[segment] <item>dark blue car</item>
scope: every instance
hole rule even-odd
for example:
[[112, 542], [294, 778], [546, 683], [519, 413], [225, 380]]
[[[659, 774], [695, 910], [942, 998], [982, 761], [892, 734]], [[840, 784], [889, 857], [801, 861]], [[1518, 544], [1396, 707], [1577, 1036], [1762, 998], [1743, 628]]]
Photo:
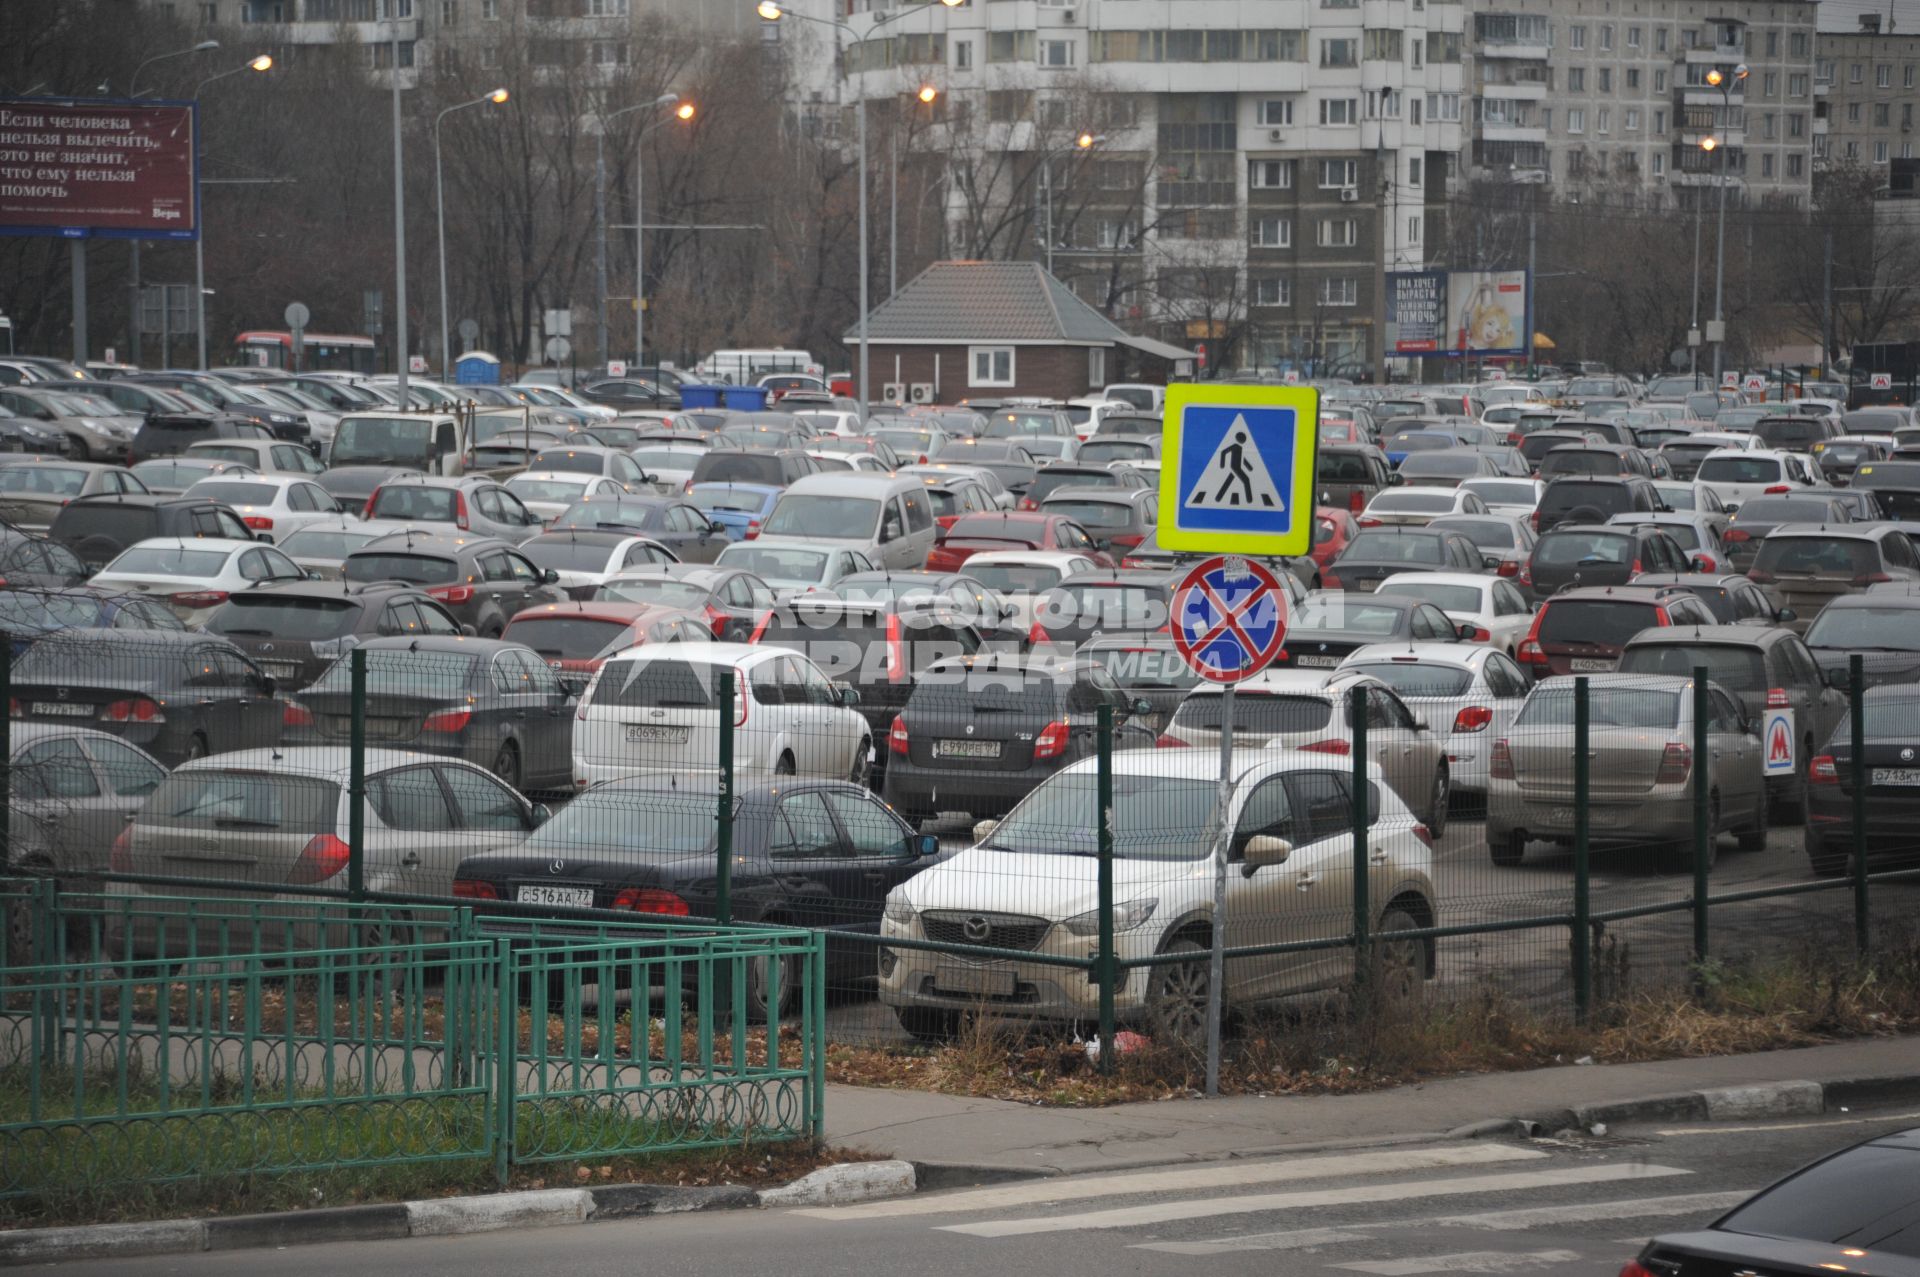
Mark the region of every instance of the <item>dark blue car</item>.
[[784, 489], [773, 485], [714, 481], [695, 484], [687, 491], [686, 500], [700, 509], [713, 521], [723, 526], [735, 542], [756, 533]]

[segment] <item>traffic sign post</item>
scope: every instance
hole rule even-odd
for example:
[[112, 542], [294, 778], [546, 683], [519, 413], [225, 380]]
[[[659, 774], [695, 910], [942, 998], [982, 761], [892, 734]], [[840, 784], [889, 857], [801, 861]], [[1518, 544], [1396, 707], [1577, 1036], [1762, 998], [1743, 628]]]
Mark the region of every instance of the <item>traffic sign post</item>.
[[1311, 549], [1318, 393], [1311, 387], [1177, 384], [1168, 387], [1163, 425], [1162, 469], [1157, 539], [1167, 549], [1227, 553], [1299, 556]]
[[1231, 761], [1235, 683], [1265, 668], [1279, 653], [1287, 631], [1286, 593], [1267, 567], [1239, 556], [1216, 556], [1195, 566], [1179, 581], [1170, 600], [1175, 651], [1202, 678], [1222, 684], [1213, 920], [1209, 959], [1206, 1094], [1219, 1094], [1227, 877], [1232, 837], [1231, 810]]

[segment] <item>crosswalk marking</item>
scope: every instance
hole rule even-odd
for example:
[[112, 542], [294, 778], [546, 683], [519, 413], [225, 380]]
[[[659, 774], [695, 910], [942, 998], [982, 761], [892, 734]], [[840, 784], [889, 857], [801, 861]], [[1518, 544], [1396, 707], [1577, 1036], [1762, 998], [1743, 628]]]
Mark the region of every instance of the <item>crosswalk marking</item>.
[[1532, 1189], [1689, 1175], [1693, 1172], [1678, 1168], [1632, 1163], [1474, 1176], [1428, 1181], [1400, 1181], [1335, 1188], [1238, 1196], [1208, 1200], [1164, 1202], [1078, 1214], [938, 1226], [944, 1231], [983, 1237], [1003, 1237], [1067, 1231], [1124, 1228], [1208, 1217], [1481, 1193], [1524, 1191]]
[[1301, 1158], [1238, 1162], [1172, 1170], [1033, 1182], [860, 1205], [799, 1209], [795, 1214], [842, 1221], [1016, 1208], [1136, 1194], [1162, 1194], [1314, 1179], [1330, 1179], [1539, 1160], [1549, 1155], [1541, 1151], [1496, 1144], [1436, 1145]]
[[1141, 1243], [1128, 1248], [1192, 1256], [1219, 1254], [1239, 1251], [1307, 1249], [1348, 1242], [1377, 1241], [1372, 1233], [1353, 1231], [1349, 1228], [1316, 1228], [1205, 1241]]
[[1582, 1257], [1578, 1252], [1563, 1250], [1548, 1250], [1535, 1252], [1468, 1252], [1393, 1260], [1356, 1262], [1336, 1264], [1335, 1268], [1386, 1277], [1415, 1277], [1420, 1274], [1452, 1272], [1493, 1273], [1516, 1272], [1579, 1261]]
[[1645, 1217], [1677, 1215], [1726, 1210], [1750, 1197], [1751, 1190], [1638, 1199], [1577, 1203], [1465, 1215], [1437, 1217], [1423, 1222], [1434, 1225], [1467, 1227], [1500, 1231], [1519, 1231], [1541, 1226]]

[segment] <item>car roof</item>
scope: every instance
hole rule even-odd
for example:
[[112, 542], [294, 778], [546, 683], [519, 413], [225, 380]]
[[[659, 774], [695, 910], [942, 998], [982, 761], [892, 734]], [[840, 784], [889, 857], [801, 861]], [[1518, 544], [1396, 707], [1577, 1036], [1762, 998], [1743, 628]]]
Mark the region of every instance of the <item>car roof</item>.
[[712, 664], [757, 664], [765, 660], [794, 654], [793, 649], [776, 645], [755, 645], [727, 642], [690, 641], [665, 644], [637, 644], [607, 655], [608, 662], [624, 657], [639, 656], [661, 660], [703, 661]]
[[1502, 579], [1485, 574], [1453, 572], [1410, 571], [1392, 574], [1379, 583], [1380, 588], [1398, 581], [1419, 581], [1437, 584], [1467, 586], [1478, 588], [1490, 588], [1494, 581]]
[[1854, 539], [1881, 540], [1890, 535], [1906, 535], [1898, 528], [1871, 522], [1840, 523], [1826, 524], [1808, 522], [1804, 523], [1786, 523], [1775, 526], [1767, 535], [1767, 540], [1817, 536], [1832, 537], [1838, 536]]
[[[1384, 686], [1373, 676], [1335, 668], [1330, 670], [1268, 669], [1252, 675], [1235, 685], [1237, 690], [1292, 695], [1315, 695], [1332, 701], [1355, 685]], [[1201, 685], [1194, 690], [1204, 693], [1218, 694], [1222, 689], [1211, 685]]]
[[1581, 675], [1557, 675], [1541, 680], [1534, 690], [1547, 687], [1572, 689], [1578, 679], [1587, 678], [1591, 690], [1605, 690], [1611, 688], [1626, 690], [1648, 690], [1684, 692], [1692, 687], [1693, 681], [1690, 676], [1607, 672]]
[[1629, 584], [1614, 586], [1577, 586], [1563, 589], [1543, 602], [1542, 607], [1565, 601], [1608, 601], [1652, 604], [1671, 597], [1678, 587]]
[[962, 565], [963, 569], [972, 565], [991, 566], [998, 564], [1021, 566], [1048, 566], [1066, 570], [1074, 560], [1086, 560], [1091, 556], [1079, 551], [1037, 550], [1011, 550], [1007, 551], [991, 551], [972, 555]]
[[[248, 749], [221, 753], [184, 762], [176, 771], [262, 771], [334, 779], [346, 779], [352, 772], [352, 749], [346, 745], [314, 745]], [[446, 755], [368, 746], [364, 751], [364, 772], [371, 774], [428, 761], [459, 763]]]
[[881, 498], [903, 492], [920, 492], [924, 485], [914, 478], [867, 472], [836, 472], [803, 475], [786, 488], [786, 493], [798, 495], [823, 495], [868, 498]]
[[156, 548], [216, 550], [232, 553], [247, 549], [260, 548], [262, 543], [231, 538], [171, 537], [151, 537], [142, 539], [129, 545], [125, 549]]
[[1699, 643], [1726, 646], [1767, 646], [1776, 644], [1792, 637], [1788, 631], [1766, 627], [1730, 625], [1684, 625], [1645, 629], [1629, 640], [1627, 646], [1680, 645]]
[[493, 548], [516, 549], [513, 545], [499, 538], [449, 534], [409, 529], [385, 534], [355, 550], [353, 555], [379, 553], [408, 552], [438, 553], [444, 555], [456, 555], [462, 552]]
[[598, 619], [631, 623], [650, 618], [660, 613], [684, 613], [683, 609], [672, 608], [665, 605], [620, 601], [571, 600], [567, 602], [538, 604], [515, 613], [510, 619], [510, 623], [544, 615], [559, 615], [587, 619]]
[[1496, 651], [1491, 646], [1427, 641], [1366, 644], [1343, 657], [1342, 668], [1364, 661], [1383, 661], [1412, 662], [1430, 665], [1438, 664], [1477, 670]]

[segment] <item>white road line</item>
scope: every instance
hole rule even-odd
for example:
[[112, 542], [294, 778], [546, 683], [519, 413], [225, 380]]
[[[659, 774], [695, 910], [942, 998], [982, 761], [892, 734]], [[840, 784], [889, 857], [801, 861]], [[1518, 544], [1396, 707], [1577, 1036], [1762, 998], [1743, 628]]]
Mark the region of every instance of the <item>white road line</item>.
[[1541, 1226], [1609, 1220], [1690, 1214], [1699, 1211], [1723, 1211], [1747, 1199], [1753, 1190], [1651, 1198], [1578, 1203], [1466, 1215], [1436, 1217], [1422, 1222], [1433, 1225], [1466, 1227], [1502, 1231], [1519, 1231]]
[[842, 1221], [1018, 1208], [1133, 1194], [1160, 1194], [1316, 1179], [1323, 1179], [1538, 1160], [1549, 1155], [1540, 1151], [1490, 1143], [1428, 1146], [1300, 1158], [1237, 1162], [1173, 1170], [1042, 1181], [850, 1206], [800, 1209], [795, 1214]]
[[1664, 1137], [1733, 1134], [1784, 1131], [1853, 1125], [1888, 1123], [1920, 1119], [1920, 1111], [1903, 1113], [1813, 1121], [1743, 1125], [1716, 1125], [1656, 1130], [1653, 1134]]
[[1446, 1272], [1491, 1273], [1516, 1272], [1579, 1261], [1584, 1257], [1577, 1252], [1562, 1249], [1525, 1253], [1497, 1252], [1467, 1252], [1407, 1259], [1336, 1264], [1335, 1268], [1387, 1277], [1411, 1277], [1415, 1275]]
[[1318, 1228], [1213, 1241], [1141, 1243], [1128, 1248], [1193, 1256], [1227, 1253], [1236, 1251], [1308, 1249], [1345, 1242], [1379, 1240], [1373, 1234], [1332, 1228]]
[[1089, 1213], [939, 1226], [942, 1230], [982, 1237], [1001, 1237], [1065, 1231], [1122, 1228], [1217, 1216], [1493, 1192], [1514, 1192], [1542, 1188], [1688, 1175], [1691, 1170], [1646, 1164], [1605, 1164], [1596, 1166], [1423, 1181], [1400, 1181], [1347, 1187], [1152, 1204]]

